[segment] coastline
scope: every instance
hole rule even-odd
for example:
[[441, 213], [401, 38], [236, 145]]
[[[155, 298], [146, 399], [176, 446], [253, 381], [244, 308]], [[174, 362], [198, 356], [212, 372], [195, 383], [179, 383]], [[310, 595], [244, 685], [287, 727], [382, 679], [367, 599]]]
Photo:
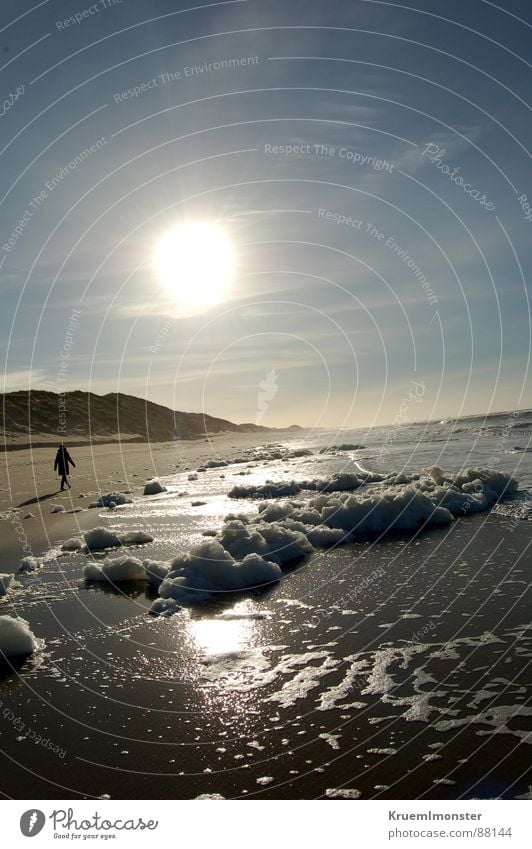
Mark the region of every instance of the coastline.
[[[148, 479], [193, 470], [215, 456], [229, 457], [239, 454], [244, 448], [278, 441], [280, 432], [273, 430], [269, 436], [258, 439], [256, 434], [217, 434], [207, 438], [164, 443], [126, 442], [87, 443], [74, 449], [75, 442], [69, 442], [76, 464], [70, 479], [73, 488], [62, 493], [59, 488], [59, 479], [53, 470], [56, 441], [48, 447], [41, 446], [0, 454], [0, 474], [6, 484], [0, 488], [0, 515], [3, 520], [3, 531], [0, 551], [1, 571], [16, 572], [21, 558], [29, 555], [39, 557], [60, 541], [96, 526], [101, 509], [86, 509], [100, 494], [115, 490], [142, 497], [144, 484]], [[84, 512], [51, 513], [54, 504], [64, 505], [66, 511], [82, 507]], [[34, 515], [30, 518], [23, 518], [29, 513]]]

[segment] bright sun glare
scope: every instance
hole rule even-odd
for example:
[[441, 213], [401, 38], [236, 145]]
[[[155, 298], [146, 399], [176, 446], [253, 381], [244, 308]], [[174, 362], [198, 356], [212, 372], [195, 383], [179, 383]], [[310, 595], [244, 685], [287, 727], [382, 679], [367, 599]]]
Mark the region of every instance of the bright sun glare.
[[155, 248], [154, 261], [155, 269], [170, 291], [185, 308], [196, 310], [209, 307], [223, 300], [227, 292], [234, 271], [235, 259], [232, 243], [222, 227], [213, 223], [197, 221], [180, 224], [164, 233]]

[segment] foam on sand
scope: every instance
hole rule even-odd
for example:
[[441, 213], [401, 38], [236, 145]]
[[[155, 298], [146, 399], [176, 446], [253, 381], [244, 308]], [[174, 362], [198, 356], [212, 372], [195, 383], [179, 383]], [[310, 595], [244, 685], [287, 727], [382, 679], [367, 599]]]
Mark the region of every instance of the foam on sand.
[[[140, 544], [145, 544], [153, 541], [154, 537], [150, 534], [142, 530], [125, 532], [124, 534], [117, 534], [105, 527], [99, 526], [84, 533], [85, 546], [87, 551], [94, 551], [123, 546], [128, 546]], [[68, 542], [73, 544], [72, 539]]]
[[21, 559], [20, 564], [18, 570], [19, 573], [25, 573], [37, 571], [39, 569], [43, 566], [43, 562], [37, 558], [33, 556], [28, 556]]
[[368, 483], [374, 483], [384, 481], [386, 476], [377, 473], [365, 472], [361, 474], [344, 472], [332, 475], [328, 480], [319, 478], [300, 481], [268, 481], [264, 484], [236, 485], [229, 492], [229, 498], [249, 498], [258, 499], [288, 497], [298, 494], [303, 491], [330, 492], [341, 492], [355, 490]]
[[90, 551], [100, 550], [108, 548], [117, 547], [122, 544], [119, 536], [107, 528], [100, 526], [86, 531], [83, 536], [87, 550]]
[[226, 467], [229, 465], [229, 461], [219, 458], [221, 459], [212, 459], [206, 462], [199, 467], [198, 471], [202, 472], [208, 469], [213, 469]]
[[159, 597], [174, 603], [167, 605], [156, 602], [152, 608], [153, 613], [170, 612], [175, 608], [175, 602], [184, 605], [200, 601], [220, 592], [233, 592], [262, 586], [279, 580], [282, 576], [281, 570], [277, 564], [266, 560], [258, 554], [248, 554], [240, 560], [236, 560], [217, 541], [209, 540], [194, 546], [189, 553], [182, 554], [171, 561], [168, 573], [159, 586]]
[[216, 801], [225, 800], [226, 797], [220, 794], [216, 793], [204, 793], [206, 794], [201, 794], [194, 799], [197, 800], [205, 800]]
[[[349, 535], [376, 535], [389, 530], [415, 530], [422, 526], [436, 526], [449, 523], [454, 519], [448, 509], [437, 506], [426, 494], [408, 485], [401, 489], [386, 489], [374, 494], [355, 496], [344, 494], [333, 496], [322, 495], [311, 499], [303, 505], [296, 502], [287, 502], [276, 511], [278, 517], [277, 524], [294, 527], [294, 521], [313, 527], [321, 526], [342, 531], [337, 540], [349, 541]], [[273, 512], [266, 504], [259, 506], [260, 521], [269, 522]], [[325, 536], [328, 545], [332, 541]]]
[[266, 786], [271, 783], [275, 780], [272, 776], [264, 776], [256, 779], [256, 783], [261, 786]]
[[170, 564], [164, 561], [152, 560], [148, 559], [143, 561], [143, 566], [145, 570], [146, 576], [152, 587], [158, 588], [168, 573], [170, 568]]
[[128, 531], [119, 535], [120, 542], [124, 546], [143, 545], [154, 541], [154, 537], [146, 531], [140, 530], [136, 530], [132, 531]]
[[517, 482], [509, 475], [495, 470], [481, 469], [469, 469], [445, 479], [442, 472], [434, 466], [429, 477], [410, 476], [408, 484], [388, 486], [389, 479], [385, 478], [381, 485], [366, 489], [363, 495], [353, 495], [340, 492], [334, 495], [321, 494], [304, 502], [287, 501], [283, 504], [259, 504], [260, 522], [274, 522], [294, 527], [294, 521], [310, 526], [323, 526], [344, 531], [344, 542], [351, 537], [378, 535], [391, 530], [397, 531], [412, 530], [451, 523], [454, 517], [487, 510], [495, 504], [499, 498], [513, 494], [517, 488]]
[[515, 800], [531, 800], [532, 798], [532, 785], [528, 786], [528, 791], [520, 795], [514, 796]]
[[42, 647], [43, 641], [37, 639], [31, 630], [27, 621], [19, 617], [15, 617], [8, 615], [0, 617], [0, 659], [5, 658], [11, 658], [28, 656], [34, 653], [37, 649]]
[[73, 537], [68, 539], [63, 542], [61, 546], [61, 550], [67, 552], [80, 550], [82, 547], [82, 541], [78, 538]]
[[[282, 575], [280, 567], [309, 556], [314, 548], [344, 544], [361, 537], [373, 537], [392, 531], [412, 531], [449, 524], [456, 516], [488, 509], [500, 498], [515, 491], [518, 483], [508, 475], [495, 470], [469, 469], [448, 477], [436, 466], [424, 474], [381, 475], [361, 470], [361, 475], [347, 474], [335, 475], [330, 480], [317, 479], [296, 485], [320, 494], [296, 500], [262, 502], [255, 515], [230, 514], [213, 538], [194, 547], [189, 554], [181, 554], [170, 563], [166, 576], [163, 566], [157, 566], [150, 578], [161, 598], [151, 607], [154, 613], [167, 613], [216, 593], [240, 591], [278, 580]], [[274, 492], [277, 496], [286, 485], [293, 490], [293, 481], [288, 483], [234, 488], [231, 492], [245, 493], [249, 497]], [[419, 699], [415, 709], [421, 714], [426, 708]], [[350, 489], [364, 487], [363, 494], [352, 495]]]
[[121, 506], [127, 504], [133, 503], [133, 499], [125, 494], [118, 492], [108, 492], [110, 493], [103, 494], [95, 501], [88, 505], [89, 508], [111, 507]]
[[269, 498], [286, 497], [298, 494], [301, 490], [301, 485], [295, 481], [277, 482], [267, 480], [265, 484], [245, 485], [235, 485], [229, 492], [229, 497], [234, 499], [259, 498]]
[[319, 454], [327, 454], [345, 451], [354, 451], [361, 450], [365, 449], [365, 446], [361, 444], [341, 443], [342, 444], [328, 446], [324, 447], [319, 450]]
[[278, 523], [264, 523], [249, 525], [236, 519], [227, 522], [218, 534], [216, 538], [220, 545], [235, 558], [242, 558], [251, 554], [256, 554], [269, 561], [280, 564], [300, 559], [311, 552], [312, 547], [307, 538], [298, 531], [291, 530]]
[[106, 558], [102, 564], [92, 563], [85, 566], [83, 570], [83, 575], [86, 581], [106, 582], [115, 583], [134, 581], [144, 581], [148, 580], [146, 571], [141, 561], [135, 558], [124, 555], [124, 556], [112, 559]]
[[328, 788], [325, 794], [327, 799], [336, 799], [353, 800], [357, 800], [361, 798], [361, 792], [355, 789], [339, 788]]
[[0, 573], [0, 597], [7, 595], [11, 590], [19, 588], [20, 584], [16, 581], [12, 573]]

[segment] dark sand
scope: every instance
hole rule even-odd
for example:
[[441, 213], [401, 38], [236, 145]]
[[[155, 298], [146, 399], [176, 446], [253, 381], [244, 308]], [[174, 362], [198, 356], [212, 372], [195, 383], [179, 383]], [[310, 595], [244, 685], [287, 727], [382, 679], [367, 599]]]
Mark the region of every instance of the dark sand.
[[[32, 630], [47, 641], [44, 657], [28, 663], [0, 683], [0, 724], [5, 793], [15, 798], [111, 797], [116, 798], [192, 798], [202, 793], [219, 793], [228, 798], [317, 798], [340, 786], [359, 791], [362, 798], [512, 798], [529, 789], [531, 718], [525, 714], [531, 638], [523, 629], [529, 619], [530, 525], [522, 521], [510, 532], [496, 516], [479, 515], [409, 540], [394, 538], [371, 544], [362, 542], [320, 556], [288, 575], [278, 586], [243, 601], [235, 612], [235, 596], [195, 612], [182, 611], [167, 619], [146, 616], [151, 594], [136, 589], [86, 588], [80, 580], [81, 557], [56, 561], [65, 572], [46, 573], [25, 610], [17, 610], [15, 596], [9, 609], [31, 619]], [[30, 729], [61, 751], [30, 740]]]

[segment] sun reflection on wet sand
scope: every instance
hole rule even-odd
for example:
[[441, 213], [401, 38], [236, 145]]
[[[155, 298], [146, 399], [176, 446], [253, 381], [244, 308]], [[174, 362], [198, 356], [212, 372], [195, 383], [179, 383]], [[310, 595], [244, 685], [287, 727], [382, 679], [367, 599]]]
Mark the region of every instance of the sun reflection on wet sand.
[[230, 609], [212, 618], [191, 618], [188, 624], [189, 633], [191, 640], [206, 659], [217, 656], [236, 655], [256, 647], [258, 635], [257, 621], [265, 617], [254, 604], [248, 601], [238, 603]]

